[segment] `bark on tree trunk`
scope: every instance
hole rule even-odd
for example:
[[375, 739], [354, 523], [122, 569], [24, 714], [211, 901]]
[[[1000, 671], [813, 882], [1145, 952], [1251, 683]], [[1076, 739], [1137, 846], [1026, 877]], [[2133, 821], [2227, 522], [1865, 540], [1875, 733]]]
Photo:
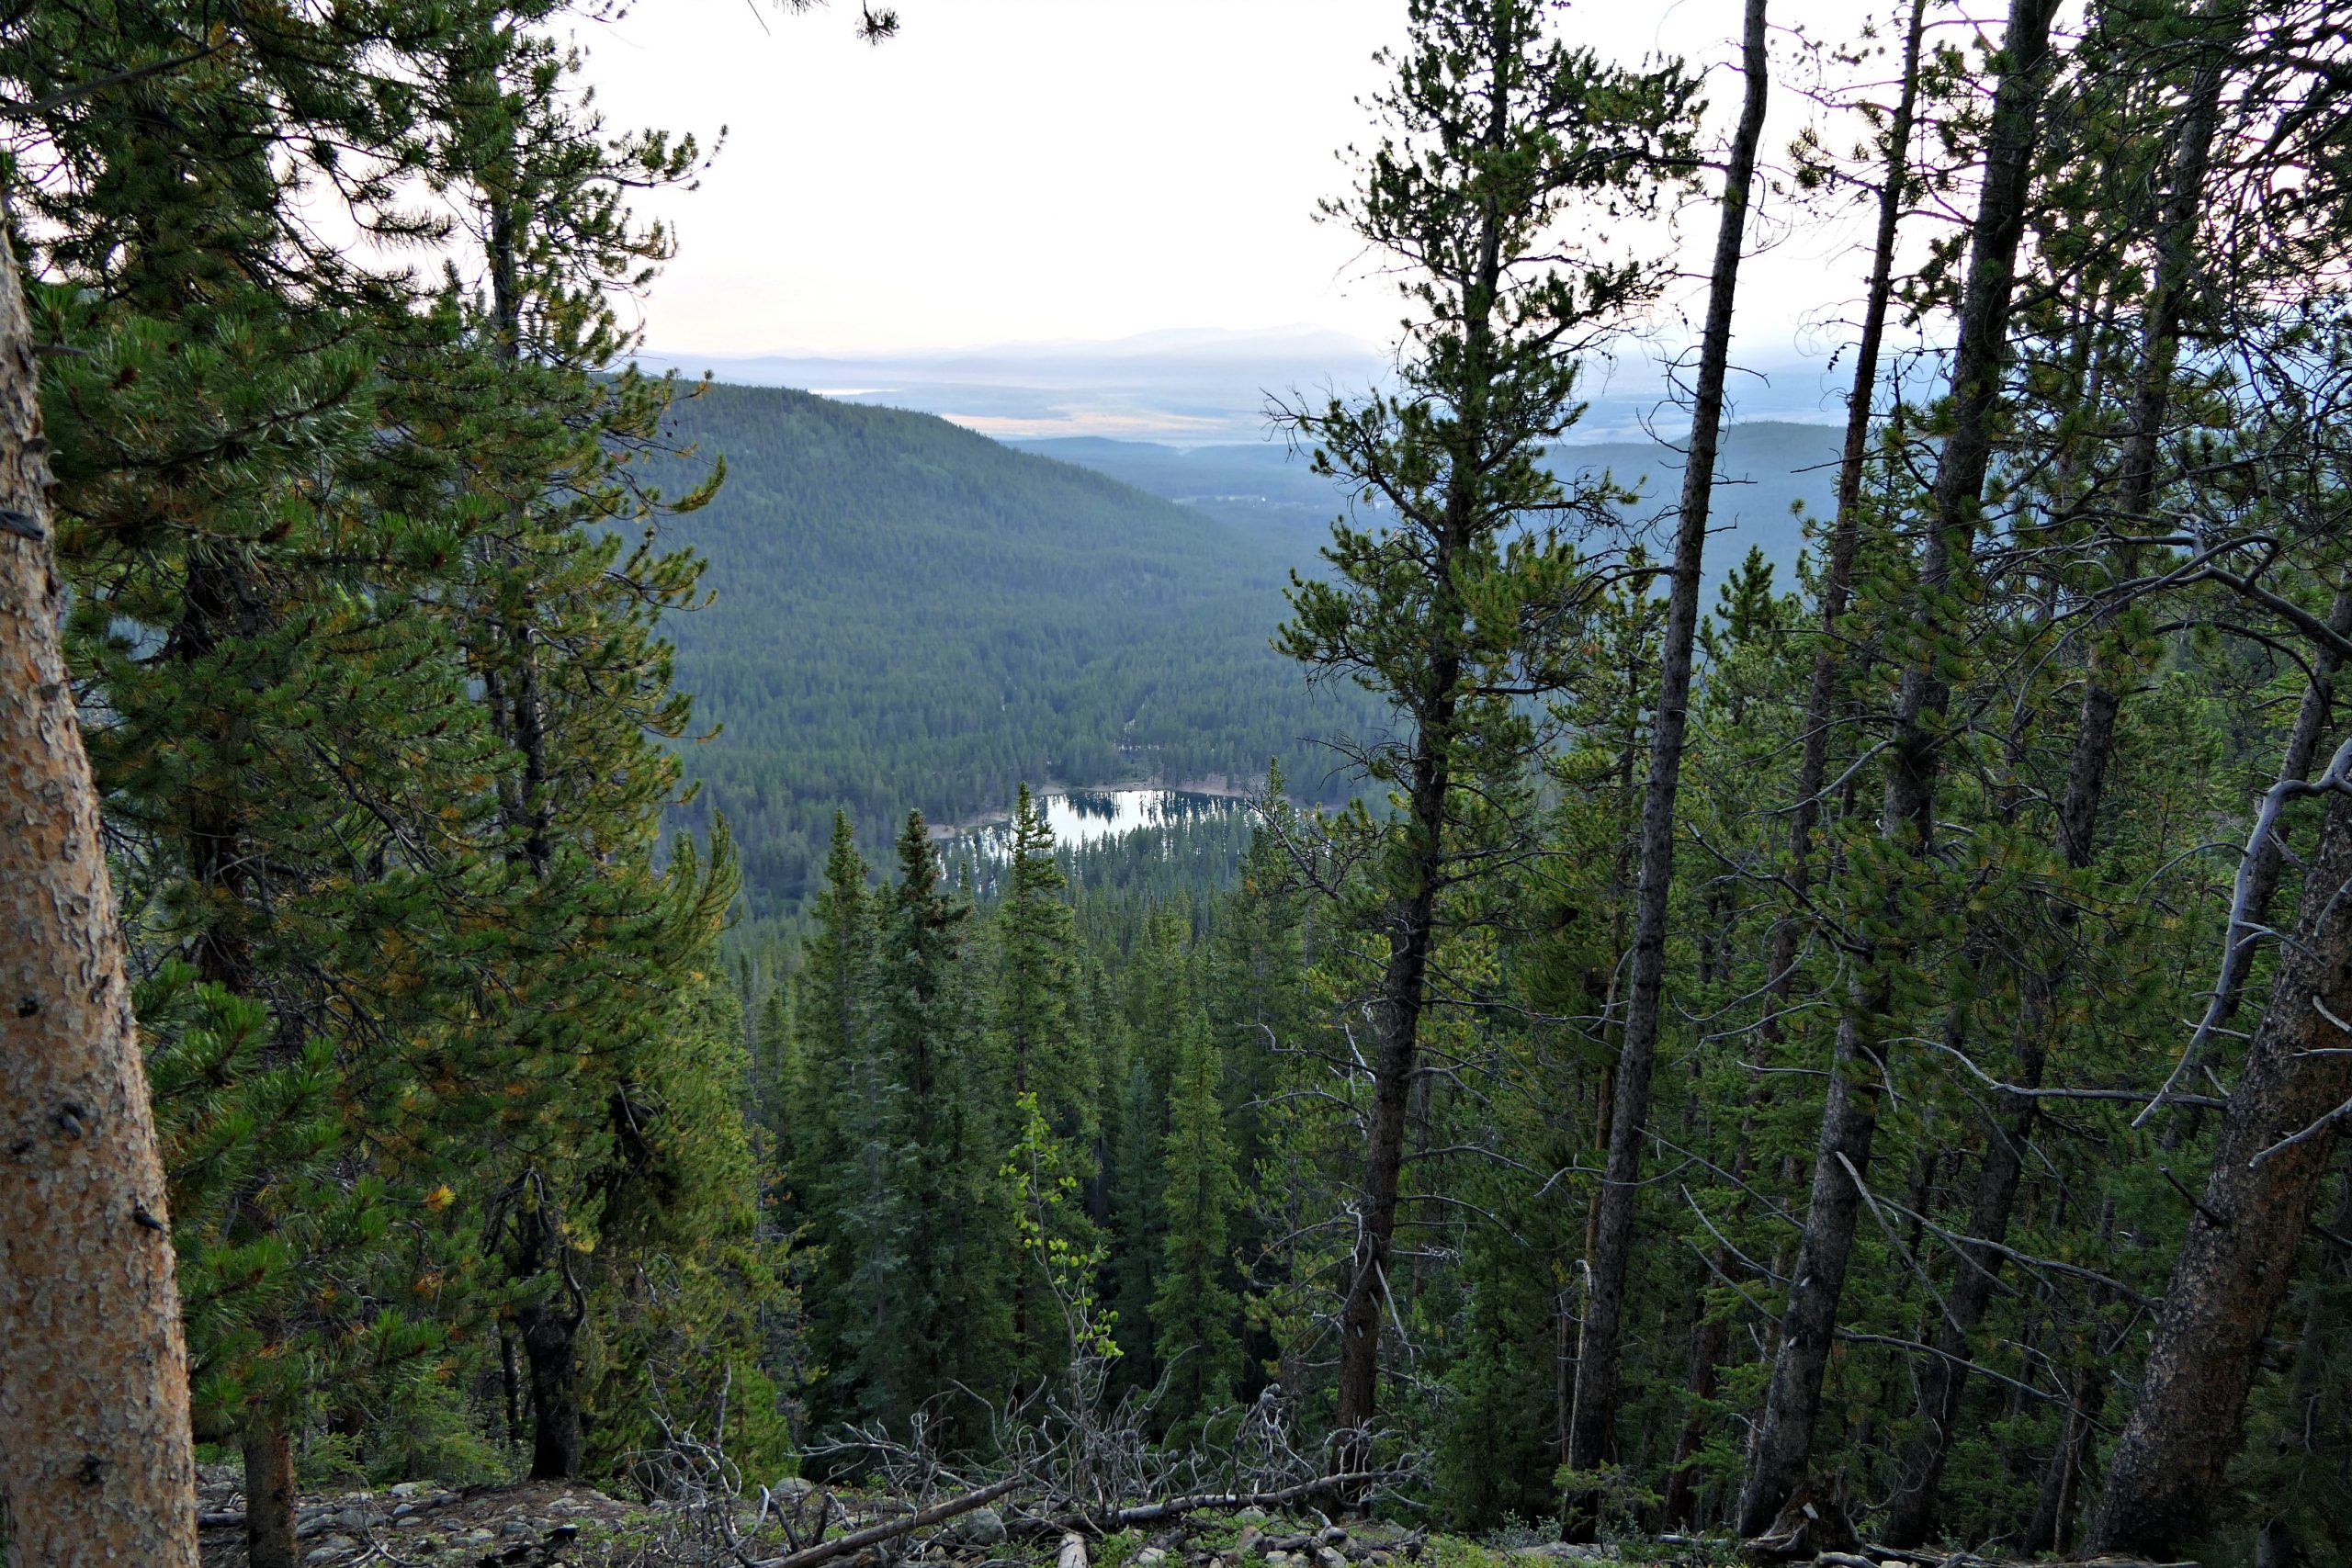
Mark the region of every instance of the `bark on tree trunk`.
[[129, 993], [94, 789], [58, 630], [64, 599], [48, 543], [47, 473], [31, 330], [15, 261], [0, 233], [0, 1478], [13, 1534], [11, 1560], [28, 1564], [101, 1562], [196, 1568], [196, 1516], [187, 1367], [159, 1152]]
[[1675, 813], [1685, 739], [1705, 537], [1715, 473], [1734, 305], [1757, 153], [1767, 106], [1766, 0], [1747, 0], [1743, 51], [1746, 90], [1723, 195], [1684, 477], [1669, 598], [1660, 652], [1661, 674], [1643, 809], [1641, 857], [1628, 1010], [1622, 1043], [1606, 1168], [1596, 1199], [1595, 1241], [1580, 1342], [1566, 1462], [1573, 1478], [1565, 1519], [1568, 1540], [1589, 1539], [1597, 1526], [1596, 1495], [1586, 1483], [1612, 1452], [1620, 1386], [1623, 1326], [1642, 1156], [1660, 1022], [1675, 837]]
[[1743, 1537], [1761, 1535], [1805, 1481], [1823, 1377], [1834, 1344], [1837, 1318], [1861, 1203], [1857, 1179], [1866, 1179], [1876, 1129], [1879, 1066], [1874, 1049], [1862, 1041], [1851, 1012], [1838, 1025], [1836, 1065], [1826, 1102], [1807, 1211], [1762, 1422], [1758, 1430], [1736, 1525]]
[[[1378, 1348], [1399, 1188], [1408, 1109], [1416, 1068], [1419, 1027], [1434, 932], [1435, 894], [1442, 852], [1454, 703], [1449, 695], [1423, 722], [1414, 763], [1409, 808], [1419, 851], [1412, 872], [1417, 885], [1396, 912], [1380, 990], [1379, 1042], [1368, 1134], [1363, 1211], [1350, 1287], [1342, 1307], [1336, 1426], [1341, 1472], [1369, 1469], [1370, 1438], [1377, 1409]], [[1439, 671], [1439, 689], [1451, 693], [1454, 675], [1449, 668]]]
[[[1943, 445], [1919, 575], [1927, 648], [1903, 672], [1880, 831], [1897, 854], [1924, 863], [1931, 853], [1942, 711], [1949, 699], [1936, 633], [1949, 629], [1946, 600], [1971, 551], [1992, 451], [1992, 417], [1999, 400], [2017, 254], [2023, 234], [2055, 0], [2012, 0], [1987, 141], [1984, 184], [1974, 223], [1953, 362], [1951, 429]], [[1807, 1474], [1824, 1369], [1831, 1348], [1876, 1120], [1881, 1072], [1878, 1037], [1890, 1022], [1890, 965], [1901, 955], [1892, 945], [1870, 956], [1838, 1029], [1836, 1064], [1825, 1111], [1804, 1233], [1782, 1326], [1781, 1341], [1738, 1511], [1740, 1534], [1762, 1534]], [[1900, 920], [1891, 881], [1882, 918]]]
[[2092, 1532], [2092, 1551], [2165, 1554], [2202, 1534], [2239, 1442], [2248, 1392], [2338, 1135], [2335, 1118], [2352, 1097], [2352, 1035], [2332, 1019], [2352, 1018], [2352, 795], [2340, 787], [2329, 793], [2320, 848], [2309, 866], [2294, 941], [2282, 949], [2278, 977], [2225, 1112], [2214, 1164], [2173, 1271], [2132, 1417], [2113, 1451]]
[[242, 1438], [246, 1509], [247, 1568], [298, 1568], [301, 1559], [296, 1533], [297, 1490], [291, 1444], [285, 1422], [274, 1413], [257, 1412], [249, 1417]]

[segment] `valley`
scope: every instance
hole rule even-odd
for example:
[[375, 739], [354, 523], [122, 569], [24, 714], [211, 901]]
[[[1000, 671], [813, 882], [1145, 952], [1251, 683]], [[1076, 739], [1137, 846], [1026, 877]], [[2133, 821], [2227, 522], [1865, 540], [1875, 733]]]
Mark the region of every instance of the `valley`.
[[[723, 812], [743, 846], [747, 908], [759, 917], [786, 914], [808, 896], [835, 809], [847, 811], [869, 851], [887, 845], [905, 812], [920, 809], [936, 829], [1006, 813], [1022, 781], [1091, 788], [1260, 778], [1277, 758], [1297, 799], [1335, 803], [1349, 793], [1320, 739], [1378, 727], [1380, 705], [1342, 682], [1315, 686], [1269, 646], [1289, 571], [1317, 574], [1338, 493], [1279, 443], [1180, 447], [1093, 438], [996, 441], [934, 417], [779, 389], [720, 384], [674, 405], [672, 430], [702, 464], [724, 459], [728, 479], [711, 505], [665, 526], [709, 560], [707, 605], [669, 617], [681, 685], [695, 694], [697, 734], [684, 754], [702, 794], [677, 816], [689, 828]], [[1723, 534], [1711, 544], [1708, 593], [1751, 544], [1790, 586], [1804, 537], [1791, 505], [1827, 506], [1835, 433], [1821, 425], [1734, 425], [1725, 443]], [[1679, 456], [1665, 446], [1564, 445], [1551, 459], [1566, 474], [1608, 471], [1644, 497], [1593, 548], [1608, 551], [1649, 536], [1679, 480]]]

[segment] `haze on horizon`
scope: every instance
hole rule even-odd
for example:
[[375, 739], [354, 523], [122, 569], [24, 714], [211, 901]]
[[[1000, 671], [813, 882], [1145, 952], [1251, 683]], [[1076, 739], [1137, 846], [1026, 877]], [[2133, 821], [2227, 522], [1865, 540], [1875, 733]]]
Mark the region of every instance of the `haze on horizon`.
[[[696, 191], [655, 193], [644, 205], [677, 227], [681, 251], [646, 300], [647, 364], [925, 409], [997, 435], [1104, 434], [1182, 442], [1247, 438], [1262, 431], [1266, 392], [1363, 384], [1380, 372], [1402, 310], [1393, 280], [1341, 231], [1315, 220], [1315, 204], [1349, 185], [1340, 148], [1368, 141], [1361, 98], [1381, 80], [1373, 54], [1402, 35], [1405, 7], [1395, 0], [905, 0], [899, 35], [877, 47], [856, 37], [854, 7], [838, 2], [793, 16], [770, 0], [680, 0], [582, 33], [593, 82], [616, 127], [659, 126], [712, 137], [726, 109], [726, 142]], [[1810, 419], [1835, 413], [1844, 380], [1829, 365], [1862, 277], [1858, 216], [1824, 219], [1768, 195], [1742, 288], [1736, 416]], [[1660, 10], [1574, 5], [1566, 27], [1607, 57], [1677, 52], [1713, 68], [1731, 57], [1737, 0], [1681, 0]], [[1666, 386], [1657, 357], [1682, 342], [1697, 293], [1689, 283], [1661, 302], [1650, 344], [1633, 343], [1593, 375], [1595, 434], [1626, 434], [1659, 406]], [[1851, 39], [1872, 8], [1839, 0], [1807, 9], [1803, 25], [1818, 39]], [[1816, 107], [1778, 85], [1766, 144], [1776, 160]], [[1713, 220], [1674, 230], [1694, 275]], [[1709, 96], [1720, 114], [1736, 103], [1736, 77], [1720, 70]], [[1626, 246], [1653, 249], [1659, 236], [1628, 231]]]

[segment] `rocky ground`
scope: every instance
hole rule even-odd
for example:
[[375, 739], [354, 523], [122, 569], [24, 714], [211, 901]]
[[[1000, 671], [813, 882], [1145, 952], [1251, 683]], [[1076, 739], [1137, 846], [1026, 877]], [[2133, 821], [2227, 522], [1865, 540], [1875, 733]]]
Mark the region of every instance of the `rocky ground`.
[[[627, 1502], [583, 1484], [535, 1483], [453, 1488], [413, 1483], [311, 1498], [298, 1511], [301, 1559], [307, 1568], [731, 1568], [786, 1553], [793, 1544], [773, 1529], [762, 1529], [745, 1502], [686, 1511]], [[1657, 1568], [1717, 1568], [1757, 1560], [1725, 1541], [1672, 1538], [1610, 1548], [1546, 1543], [1474, 1542], [1389, 1522], [1267, 1514], [1260, 1509], [1192, 1514], [1157, 1528], [1133, 1529], [1082, 1541], [1083, 1555], [1069, 1555], [1070, 1537], [1011, 1509], [980, 1508], [892, 1544], [887, 1558], [873, 1550], [833, 1557], [823, 1568], [1561, 1568], [1577, 1562], [1642, 1563]], [[204, 1568], [244, 1568], [243, 1505], [234, 1468], [206, 1469], [200, 1487]], [[1997, 1561], [1963, 1552], [1948, 1556], [1863, 1547], [1854, 1551], [1790, 1551], [1781, 1561], [1826, 1568], [2001, 1568]], [[883, 1498], [809, 1497], [805, 1483], [785, 1482], [775, 1498], [810, 1524], [809, 1504], [830, 1506], [833, 1535], [908, 1512], [910, 1505]]]
[[[641, 1511], [584, 1484], [546, 1483], [449, 1488], [412, 1482], [379, 1491], [357, 1491], [307, 1499], [298, 1509], [298, 1531], [303, 1562], [326, 1568], [367, 1564], [398, 1568], [409, 1563], [493, 1568], [552, 1568], [612, 1562], [628, 1520]], [[220, 1473], [206, 1472], [200, 1493], [201, 1545], [204, 1568], [244, 1568], [243, 1501], [232, 1468]]]

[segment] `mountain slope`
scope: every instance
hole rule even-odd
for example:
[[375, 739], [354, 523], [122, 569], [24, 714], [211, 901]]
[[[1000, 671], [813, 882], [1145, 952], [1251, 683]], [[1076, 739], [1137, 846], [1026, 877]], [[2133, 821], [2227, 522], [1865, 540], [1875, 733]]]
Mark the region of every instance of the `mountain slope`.
[[1092, 471], [1020, 452], [930, 416], [852, 405], [784, 389], [716, 386], [676, 408], [673, 430], [729, 465], [719, 498], [674, 529], [708, 558], [711, 607], [673, 620], [678, 684], [695, 694], [698, 722], [724, 732], [688, 749], [688, 768], [706, 788], [691, 812], [724, 811], [741, 841], [754, 910], [782, 908], [806, 891], [838, 805], [853, 811], [865, 840], [878, 846], [909, 807], [946, 821], [1004, 807], [1020, 780], [1101, 783], [1129, 777], [1257, 773], [1272, 754], [1301, 755], [1302, 738], [1355, 725], [1363, 698], [1306, 688], [1298, 669], [1268, 648], [1289, 566], [1312, 557], [1230, 521], [1146, 494]]
[[[1309, 473], [1306, 459], [1275, 442], [1180, 448], [1147, 443], [1079, 437], [1012, 442], [1022, 451], [1077, 464], [1261, 535], [1275, 535], [1285, 547], [1316, 547], [1340, 503], [1332, 483]], [[1840, 432], [1832, 426], [1756, 421], [1726, 428], [1722, 442], [1708, 554], [1708, 580], [1720, 581], [1752, 545], [1763, 549], [1781, 587], [1791, 586], [1804, 536], [1790, 505], [1800, 501], [1816, 516], [1826, 516], [1833, 504]], [[1628, 522], [1664, 519], [1651, 541], [1654, 554], [1671, 549], [1672, 509], [1679, 498], [1682, 467], [1680, 455], [1656, 442], [1566, 443], [1553, 456], [1562, 472], [1609, 472], [1640, 492], [1642, 501], [1627, 510]]]

